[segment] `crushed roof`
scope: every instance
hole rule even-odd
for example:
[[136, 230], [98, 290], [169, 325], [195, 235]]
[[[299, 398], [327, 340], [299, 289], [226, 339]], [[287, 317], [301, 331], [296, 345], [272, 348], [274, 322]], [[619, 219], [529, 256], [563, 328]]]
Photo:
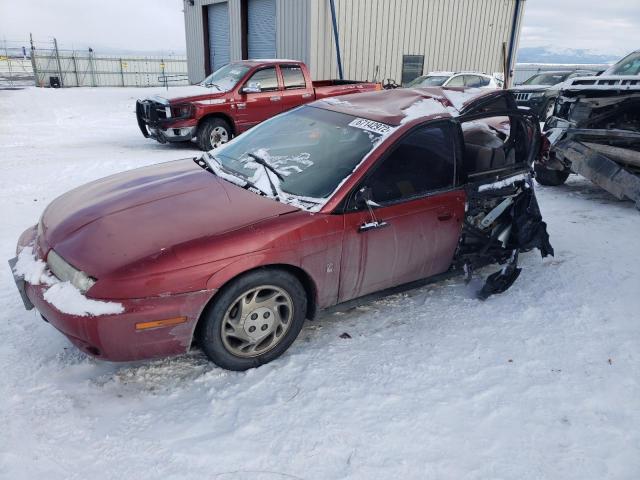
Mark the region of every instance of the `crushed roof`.
[[473, 88], [469, 89], [446, 87], [425, 87], [427, 88], [399, 89], [360, 93], [328, 98], [314, 102], [313, 106], [322, 108], [396, 126], [418, 119], [423, 120], [458, 116], [460, 112], [466, 105], [482, 96], [494, 95], [502, 90], [494, 90]]

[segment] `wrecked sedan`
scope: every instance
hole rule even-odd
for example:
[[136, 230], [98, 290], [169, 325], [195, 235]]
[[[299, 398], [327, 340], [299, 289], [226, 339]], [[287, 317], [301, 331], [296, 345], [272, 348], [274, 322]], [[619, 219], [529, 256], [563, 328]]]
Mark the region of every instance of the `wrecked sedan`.
[[632, 200], [640, 210], [640, 50], [627, 56], [599, 76], [574, 78], [564, 83], [555, 107], [554, 115], [545, 123], [545, 133], [549, 146], [543, 150], [535, 165], [537, 181], [544, 185], [555, 186], [563, 184], [571, 173], [580, 174], [621, 200]]
[[448, 272], [464, 270], [469, 277], [475, 268], [495, 262], [505, 265], [489, 278], [478, 295], [482, 298], [506, 290], [518, 276], [517, 254], [537, 247], [544, 256], [553, 252], [534, 195], [529, 169], [539, 146], [539, 128], [533, 115], [518, 111], [512, 95], [504, 91], [466, 93], [457, 89], [435, 88], [367, 93], [314, 103], [280, 115], [199, 158], [180, 160], [137, 169], [95, 181], [59, 197], [46, 208], [38, 224], [24, 232], [18, 241], [17, 256], [10, 262], [26, 308], [34, 308], [84, 352], [104, 360], [125, 361], [184, 353], [196, 341], [212, 361], [224, 368], [242, 371], [276, 359], [295, 341], [305, 319], [312, 319], [318, 310], [362, 296]]

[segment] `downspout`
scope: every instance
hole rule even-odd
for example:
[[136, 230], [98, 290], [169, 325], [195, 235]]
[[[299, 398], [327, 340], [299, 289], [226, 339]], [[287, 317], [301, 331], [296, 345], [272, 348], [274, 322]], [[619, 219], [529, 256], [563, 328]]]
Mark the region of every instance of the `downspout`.
[[509, 43], [507, 59], [507, 64], [508, 72], [505, 72], [506, 77], [505, 80], [505, 85], [509, 87], [511, 82], [513, 68], [512, 67], [513, 56], [515, 47], [516, 39], [516, 35], [521, 3], [522, 0], [515, 0], [515, 6], [514, 13], [512, 21], [511, 33]]
[[343, 80], [343, 73], [341, 56], [337, 24], [334, 0], [329, 0], [330, 4], [332, 18], [334, 38], [335, 39], [337, 59], [338, 68], [339, 76], [340, 80]]

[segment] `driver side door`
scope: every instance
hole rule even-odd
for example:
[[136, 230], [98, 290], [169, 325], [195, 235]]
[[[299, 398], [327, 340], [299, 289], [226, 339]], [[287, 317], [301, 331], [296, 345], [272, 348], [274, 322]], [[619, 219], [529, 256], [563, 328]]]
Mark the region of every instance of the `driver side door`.
[[[240, 90], [240, 99], [237, 105], [237, 126], [240, 133], [254, 126], [263, 121], [276, 115], [282, 111], [282, 94], [277, 72], [276, 66], [272, 66], [260, 69], [253, 73]], [[261, 91], [253, 93], [247, 93], [243, 92], [243, 88], [253, 84], [259, 84]]]
[[[458, 142], [454, 125], [447, 121], [415, 128], [399, 140], [372, 168], [351, 196], [344, 215], [345, 226], [340, 274], [339, 302], [444, 272], [449, 268], [459, 239], [464, 211], [464, 192], [456, 183]], [[368, 206], [358, 199], [360, 191], [370, 192], [371, 201]]]

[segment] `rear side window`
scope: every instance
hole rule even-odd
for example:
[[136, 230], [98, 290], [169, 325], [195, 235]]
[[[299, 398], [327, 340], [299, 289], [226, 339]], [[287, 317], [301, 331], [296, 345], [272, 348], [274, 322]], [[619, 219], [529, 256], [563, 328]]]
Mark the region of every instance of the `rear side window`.
[[489, 79], [476, 75], [465, 75], [465, 80], [464, 82], [466, 87], [474, 88], [483, 87], [489, 85]]
[[280, 67], [284, 82], [285, 89], [295, 89], [306, 88], [306, 84], [305, 80], [304, 75], [300, 66], [292, 65], [284, 65]]
[[433, 126], [425, 126], [413, 131], [398, 141], [392, 151], [373, 172], [366, 182], [367, 186], [371, 188], [372, 197], [375, 202], [382, 204], [394, 202], [412, 198], [434, 191], [450, 188], [454, 185], [455, 165], [455, 146], [450, 125], [445, 124]]
[[270, 67], [268, 68], [262, 69], [254, 73], [248, 81], [247, 84], [258, 83], [263, 91], [271, 91], [278, 90], [278, 82], [275, 67]]

